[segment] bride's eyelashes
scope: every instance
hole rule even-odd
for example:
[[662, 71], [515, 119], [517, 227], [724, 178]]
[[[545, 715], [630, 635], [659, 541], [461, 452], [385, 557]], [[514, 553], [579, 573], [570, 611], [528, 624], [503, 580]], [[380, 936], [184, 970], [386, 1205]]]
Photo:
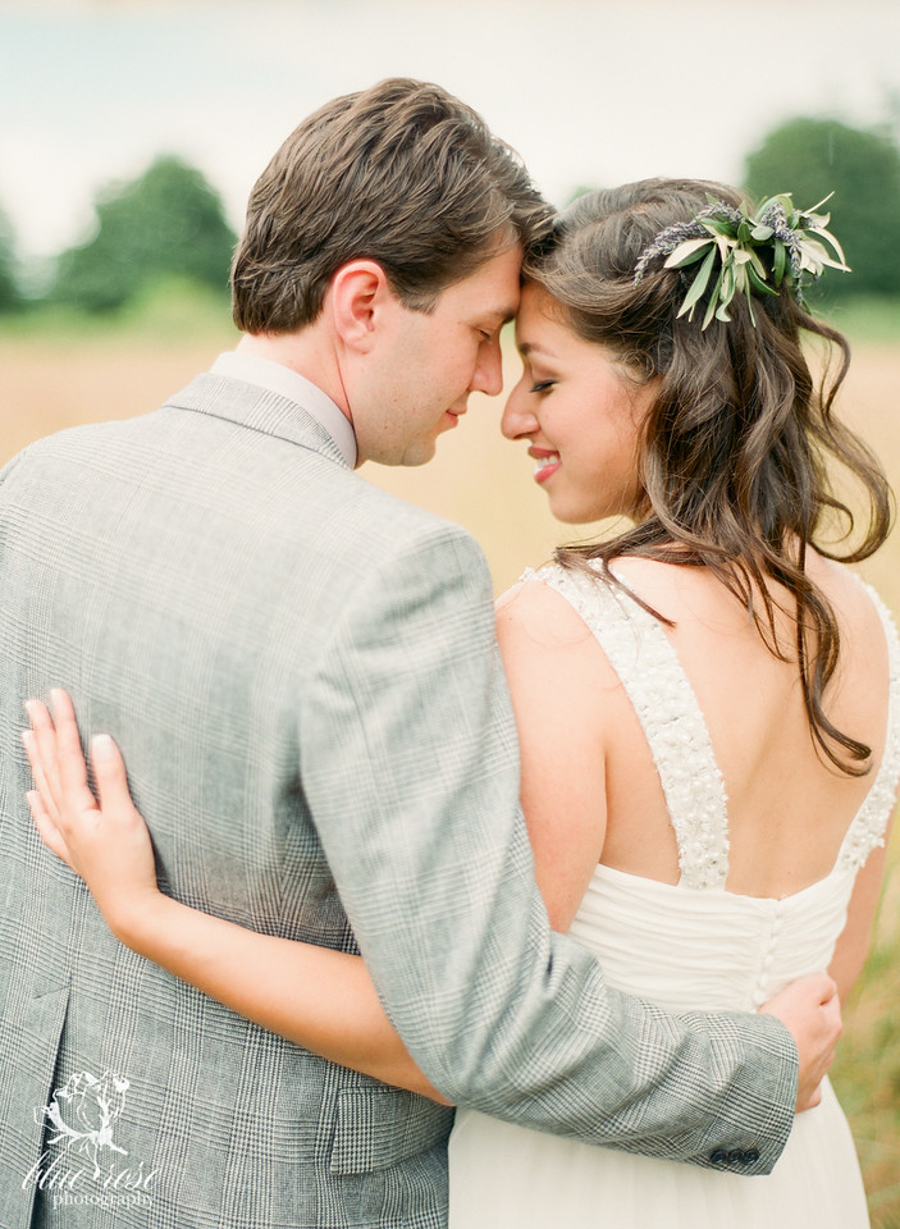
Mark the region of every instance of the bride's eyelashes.
[[552, 379], [540, 381], [533, 384], [530, 391], [533, 393], [540, 393], [546, 391], [552, 387], [553, 387], [556, 381]]

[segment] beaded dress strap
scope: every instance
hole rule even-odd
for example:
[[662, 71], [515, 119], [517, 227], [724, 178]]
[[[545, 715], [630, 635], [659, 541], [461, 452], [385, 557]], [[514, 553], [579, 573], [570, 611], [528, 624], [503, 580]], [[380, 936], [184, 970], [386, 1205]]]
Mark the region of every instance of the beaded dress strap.
[[705, 719], [678, 658], [659, 621], [598, 574], [596, 578], [556, 565], [549, 565], [536, 572], [526, 571], [522, 580], [537, 579], [555, 589], [570, 603], [600, 644], [638, 716], [659, 776], [678, 847], [680, 886], [695, 889], [723, 888], [728, 872], [728, 845], [726, 796]]
[[894, 807], [897, 787], [900, 776], [900, 642], [896, 627], [887, 608], [875, 590], [870, 585], [864, 585], [870, 596], [884, 626], [889, 658], [889, 695], [886, 739], [881, 761], [875, 780], [860, 809], [845, 835], [836, 864], [836, 869], [859, 870], [875, 847], [884, 845], [886, 828]]

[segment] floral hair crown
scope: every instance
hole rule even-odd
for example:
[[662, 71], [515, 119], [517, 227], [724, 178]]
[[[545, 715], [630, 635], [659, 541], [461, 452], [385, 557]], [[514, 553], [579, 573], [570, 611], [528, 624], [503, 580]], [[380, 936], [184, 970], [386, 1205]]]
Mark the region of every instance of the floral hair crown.
[[[804, 212], [794, 207], [790, 193], [765, 199], [754, 217], [744, 202], [737, 208], [708, 194], [709, 206], [687, 223], [677, 223], [662, 230], [651, 245], [644, 250], [635, 267], [634, 285], [638, 285], [651, 261], [665, 254], [664, 268], [685, 268], [702, 261], [677, 315], [693, 319], [694, 309], [708, 287], [717, 263], [719, 267], [701, 326], [704, 331], [713, 319], [729, 322], [728, 307], [736, 294], [745, 294], [752, 324], [756, 326], [751, 295], [776, 295], [783, 284], [789, 285], [802, 307], [803, 274], [817, 280], [827, 266], [849, 272], [840, 243], [826, 230], [831, 216], [814, 212], [831, 197]], [[821, 240], [827, 241], [839, 259], [833, 259]]]

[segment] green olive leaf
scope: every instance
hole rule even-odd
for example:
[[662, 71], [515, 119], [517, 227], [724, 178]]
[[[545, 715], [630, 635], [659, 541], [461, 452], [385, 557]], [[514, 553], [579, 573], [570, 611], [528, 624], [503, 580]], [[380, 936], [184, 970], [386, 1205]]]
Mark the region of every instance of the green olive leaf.
[[678, 313], [679, 317], [691, 311], [702, 295], [708, 283], [713, 266], [717, 248], [712, 245], [692, 283], [692, 284]]

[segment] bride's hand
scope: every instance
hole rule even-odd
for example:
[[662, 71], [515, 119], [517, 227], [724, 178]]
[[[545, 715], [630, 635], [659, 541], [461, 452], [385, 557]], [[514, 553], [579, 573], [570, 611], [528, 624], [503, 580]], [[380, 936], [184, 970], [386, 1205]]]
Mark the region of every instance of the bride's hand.
[[159, 895], [152, 844], [146, 824], [130, 798], [124, 761], [111, 737], [101, 734], [91, 740], [91, 761], [98, 797], [91, 792], [73, 705], [66, 692], [52, 691], [53, 717], [42, 702], [31, 699], [25, 706], [33, 728], [22, 735], [36, 787], [26, 794], [32, 816], [43, 842], [84, 880], [111, 928], [118, 934], [141, 907]]

